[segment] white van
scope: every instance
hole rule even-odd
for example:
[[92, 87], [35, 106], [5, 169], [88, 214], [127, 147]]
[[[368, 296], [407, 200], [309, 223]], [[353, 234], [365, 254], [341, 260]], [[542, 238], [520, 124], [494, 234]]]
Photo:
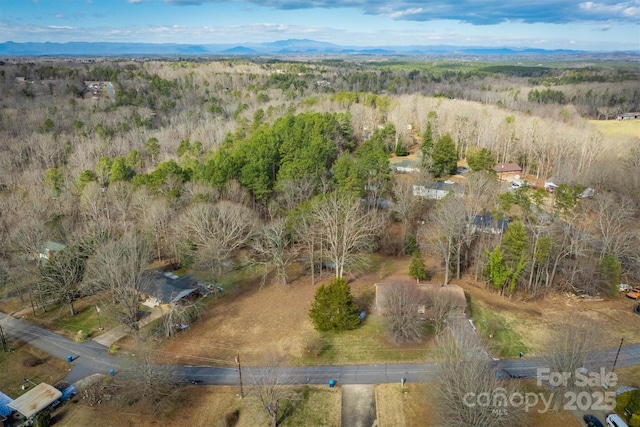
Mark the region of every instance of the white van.
[[622, 419], [619, 415], [615, 414], [611, 414], [606, 417], [606, 423], [608, 427], [628, 427], [628, 425]]

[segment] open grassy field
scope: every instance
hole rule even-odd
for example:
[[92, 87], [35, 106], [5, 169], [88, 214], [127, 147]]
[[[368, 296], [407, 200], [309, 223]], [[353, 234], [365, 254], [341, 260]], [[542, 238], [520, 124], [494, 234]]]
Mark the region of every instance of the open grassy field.
[[602, 131], [603, 134], [617, 137], [626, 136], [631, 136], [640, 138], [640, 120], [590, 120], [590, 123]]

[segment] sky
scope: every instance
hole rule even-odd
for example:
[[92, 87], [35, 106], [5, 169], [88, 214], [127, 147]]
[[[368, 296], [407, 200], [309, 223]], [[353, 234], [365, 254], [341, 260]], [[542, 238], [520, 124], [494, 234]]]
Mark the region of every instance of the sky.
[[72, 41], [213, 44], [241, 44], [292, 39], [308, 39], [346, 46], [424, 46], [441, 45], [584, 50], [599, 51], [640, 50], [640, 0], [294, 0], [0, 0], [0, 42], [68, 42]]

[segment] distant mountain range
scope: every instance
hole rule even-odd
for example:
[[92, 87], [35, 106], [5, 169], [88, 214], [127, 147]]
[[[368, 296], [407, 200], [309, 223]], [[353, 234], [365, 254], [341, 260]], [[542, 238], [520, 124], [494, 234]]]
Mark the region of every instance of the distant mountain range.
[[[385, 46], [371, 47], [345, 46], [305, 39], [290, 39], [272, 42], [235, 44], [167, 44], [138, 43], [82, 42], [55, 43], [49, 42], [38, 42], [16, 43], [11, 41], [0, 43], [0, 55], [9, 56], [171, 56], [213, 56], [290, 55], [409, 55], [447, 54], [470, 55], [519, 55], [588, 54], [593, 52], [573, 50], [551, 50], [524, 48], [446, 46]], [[640, 51], [626, 52], [637, 55]], [[621, 52], [607, 52], [614, 55]]]

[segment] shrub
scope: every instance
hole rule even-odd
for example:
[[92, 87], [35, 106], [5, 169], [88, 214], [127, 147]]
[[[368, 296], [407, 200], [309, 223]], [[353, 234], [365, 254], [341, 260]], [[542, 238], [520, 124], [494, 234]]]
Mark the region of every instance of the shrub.
[[640, 390], [633, 390], [620, 394], [616, 399], [616, 405], [615, 409], [617, 413], [622, 414], [628, 419], [630, 427], [640, 427]]
[[87, 340], [88, 336], [88, 334], [82, 330], [79, 330], [76, 335], [75, 340], [76, 342], [81, 343]]
[[27, 357], [29, 358], [24, 359], [22, 363], [24, 367], [34, 367], [42, 364], [46, 361], [45, 360], [34, 356]]
[[224, 421], [223, 426], [228, 427], [232, 427], [234, 426], [238, 423], [240, 415], [240, 411], [237, 408], [236, 410], [226, 415]]
[[303, 349], [305, 356], [311, 357], [315, 358], [321, 355], [325, 345], [325, 341], [323, 337], [318, 333], [314, 331], [309, 331], [304, 338], [303, 345]]

